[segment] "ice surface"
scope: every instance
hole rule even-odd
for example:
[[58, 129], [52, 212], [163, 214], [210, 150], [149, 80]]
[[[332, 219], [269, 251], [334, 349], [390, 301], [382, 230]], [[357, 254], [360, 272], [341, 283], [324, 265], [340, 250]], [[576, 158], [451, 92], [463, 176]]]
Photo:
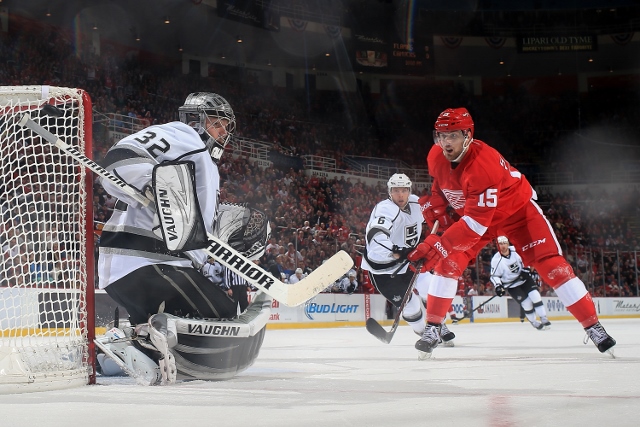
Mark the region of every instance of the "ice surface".
[[537, 331], [527, 323], [465, 323], [449, 327], [457, 335], [455, 348], [438, 347], [430, 360], [418, 361], [414, 344], [417, 338], [407, 326], [400, 326], [391, 344], [385, 345], [360, 328], [269, 330], [255, 365], [231, 380], [220, 382], [190, 381], [166, 387], [144, 387], [127, 378], [98, 377], [98, 385], [67, 390], [2, 396], [0, 406], [0, 426], [67, 426], [76, 424], [86, 426], [173, 426], [177, 427], [232, 426], [280, 427], [287, 426], [378, 426], [399, 427], [422, 426], [562, 426], [638, 426], [640, 418], [640, 319], [602, 319], [603, 325], [618, 342], [615, 348], [616, 359], [598, 352], [593, 343], [583, 344], [584, 332], [576, 321], [554, 321], [550, 331]]

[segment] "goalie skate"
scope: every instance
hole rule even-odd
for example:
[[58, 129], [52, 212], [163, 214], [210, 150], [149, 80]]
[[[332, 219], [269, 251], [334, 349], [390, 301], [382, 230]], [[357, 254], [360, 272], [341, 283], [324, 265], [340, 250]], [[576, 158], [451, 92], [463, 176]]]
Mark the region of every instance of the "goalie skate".
[[165, 313], [160, 313], [154, 315], [149, 318], [149, 338], [161, 355], [158, 361], [159, 368], [161, 373], [161, 385], [174, 384], [177, 378], [177, 371], [175, 358], [170, 349], [177, 344], [177, 335], [175, 321], [169, 319]]
[[105, 357], [99, 357], [98, 362], [103, 369], [103, 374], [119, 374], [110, 362], [114, 362], [121, 370], [129, 376], [135, 379], [138, 384], [145, 385], [154, 385], [159, 383], [162, 377], [158, 365], [141, 351], [131, 344], [132, 337], [126, 335], [124, 331], [118, 328], [111, 328], [103, 337], [97, 338], [94, 341], [97, 347], [103, 352]]

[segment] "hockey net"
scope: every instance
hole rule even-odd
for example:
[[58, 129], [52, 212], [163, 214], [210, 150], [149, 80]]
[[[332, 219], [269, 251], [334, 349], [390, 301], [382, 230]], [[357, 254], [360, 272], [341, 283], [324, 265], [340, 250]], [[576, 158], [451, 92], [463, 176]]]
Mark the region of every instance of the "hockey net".
[[[94, 322], [93, 303], [94, 265], [92, 213], [92, 175], [54, 146], [15, 123], [25, 113], [29, 113], [32, 119], [91, 158], [91, 103], [87, 93], [77, 89], [43, 86], [0, 87], [0, 201], [1, 205], [0, 240], [3, 246], [0, 264], [0, 393], [7, 393], [67, 388], [95, 382], [93, 350]], [[62, 117], [48, 117], [39, 110], [46, 103], [59, 107]]]

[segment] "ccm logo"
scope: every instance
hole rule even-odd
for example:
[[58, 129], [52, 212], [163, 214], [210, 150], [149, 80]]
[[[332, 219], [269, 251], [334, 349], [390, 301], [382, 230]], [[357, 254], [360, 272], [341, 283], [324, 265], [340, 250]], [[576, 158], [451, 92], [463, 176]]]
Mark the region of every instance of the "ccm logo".
[[441, 253], [442, 257], [447, 258], [448, 256], [448, 251], [442, 246], [440, 242], [436, 242], [434, 246], [437, 250]]
[[535, 241], [523, 246], [522, 249], [523, 252], [533, 247], [537, 246], [546, 242], [546, 238], [543, 239]]

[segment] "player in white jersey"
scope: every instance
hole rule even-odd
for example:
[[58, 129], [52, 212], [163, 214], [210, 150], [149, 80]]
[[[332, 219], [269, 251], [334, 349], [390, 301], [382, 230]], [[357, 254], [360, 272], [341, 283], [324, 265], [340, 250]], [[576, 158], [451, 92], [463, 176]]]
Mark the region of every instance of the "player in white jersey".
[[[371, 280], [378, 291], [395, 306], [399, 307], [406, 292], [413, 274], [406, 259], [406, 255], [413, 250], [418, 243], [422, 232], [423, 215], [416, 195], [411, 194], [412, 181], [404, 174], [393, 174], [387, 183], [389, 198], [378, 203], [372, 211], [365, 233], [365, 249], [361, 265], [362, 269], [369, 271]], [[426, 288], [422, 283], [430, 273], [421, 273], [417, 280], [416, 289], [424, 289], [424, 294], [418, 298], [412, 295], [402, 311], [403, 318], [412, 328], [416, 334], [421, 335], [425, 327], [425, 315], [424, 304], [421, 299], [426, 297]], [[444, 327], [441, 337], [443, 341], [449, 342], [456, 336], [443, 325]]]
[[217, 261], [213, 258], [209, 257], [206, 262], [203, 266], [201, 270], [203, 275], [209, 279], [213, 283], [221, 287], [226, 290], [228, 289], [228, 285], [225, 283], [224, 272], [224, 267]]
[[[547, 314], [540, 294], [535, 283], [527, 270], [523, 264], [522, 259], [516, 252], [514, 247], [509, 245], [508, 237], [500, 236], [497, 239], [499, 250], [493, 257], [491, 261], [491, 272], [490, 279], [494, 285], [497, 296], [503, 296], [506, 290], [520, 305], [524, 311], [526, 317], [535, 329], [541, 330], [550, 328], [551, 324], [547, 318]], [[536, 315], [541, 319], [537, 320]]]
[[[228, 378], [229, 374], [248, 367], [257, 356], [265, 330], [258, 327], [255, 335], [230, 343], [219, 337], [206, 337], [172, 331], [172, 315], [184, 319], [225, 319], [225, 325], [232, 326], [228, 321], [237, 315], [236, 304], [220, 286], [213, 285], [199, 270], [206, 261], [206, 253], [194, 249], [206, 247], [206, 233], [213, 233], [218, 208], [220, 180], [217, 164], [235, 130], [236, 122], [234, 113], [228, 102], [218, 94], [202, 92], [190, 94], [179, 109], [180, 121], [151, 126], [124, 138], [115, 144], [106, 155], [103, 167], [155, 201], [158, 207], [155, 211], [142, 205], [109, 180], [102, 180], [105, 190], [118, 198], [113, 215], [104, 226], [100, 242], [98, 269], [100, 285], [116, 302], [127, 310], [132, 324], [140, 331], [149, 331], [149, 337], [159, 352], [151, 352], [151, 358], [160, 362], [163, 382], [175, 382], [176, 369], [188, 376], [198, 378], [215, 378], [215, 372], [221, 373], [220, 378]], [[187, 224], [195, 224], [193, 234], [188, 234], [178, 249], [169, 250], [167, 246], [175, 223], [182, 220]], [[165, 196], [174, 198], [168, 201], [179, 206], [170, 218], [165, 217]], [[202, 354], [215, 354], [211, 349], [219, 346], [237, 349], [206, 357]], [[171, 350], [166, 338], [175, 346], [175, 340], [186, 343]], [[179, 166], [184, 175], [166, 175], [164, 170], [177, 173]], [[218, 330], [205, 324], [201, 331]], [[189, 353], [185, 348], [207, 348]], [[175, 357], [178, 366], [169, 366]], [[190, 329], [199, 330], [197, 325]]]

